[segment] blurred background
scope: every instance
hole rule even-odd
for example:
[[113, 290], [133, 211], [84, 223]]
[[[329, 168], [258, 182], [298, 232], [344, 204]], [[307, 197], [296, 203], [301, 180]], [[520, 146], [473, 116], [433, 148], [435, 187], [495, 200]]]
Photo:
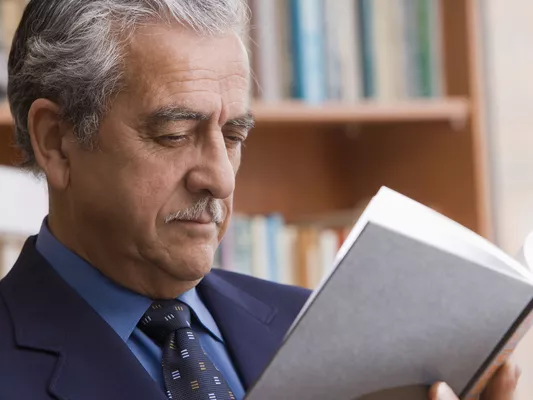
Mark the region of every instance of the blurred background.
[[[329, 268], [337, 250], [368, 201], [384, 184], [434, 209], [492, 241], [513, 256], [519, 253], [525, 237], [533, 228], [533, 90], [533, 2], [523, 0], [249, 0], [252, 15], [247, 42], [253, 69], [253, 110], [258, 122], [245, 147], [235, 200], [236, 214], [217, 254], [216, 266], [286, 283], [315, 287]], [[12, 140], [12, 120], [5, 96], [7, 55], [26, 0], [0, 0], [0, 277], [10, 269], [26, 236], [36, 233], [47, 209], [46, 184], [15, 167], [18, 155]], [[520, 349], [521, 362], [533, 371], [533, 339], [526, 338]], [[532, 398], [533, 378], [521, 385], [519, 398]]]

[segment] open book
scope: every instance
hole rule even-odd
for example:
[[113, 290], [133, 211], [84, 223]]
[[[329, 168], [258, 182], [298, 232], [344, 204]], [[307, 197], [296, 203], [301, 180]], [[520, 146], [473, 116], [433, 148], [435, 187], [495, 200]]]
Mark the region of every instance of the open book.
[[533, 321], [533, 275], [529, 270], [486, 240], [444, 216], [390, 189], [382, 188], [372, 200], [339, 251], [333, 268], [313, 294], [290, 329], [277, 353], [247, 395], [248, 400], [334, 399], [339, 400], [426, 400], [428, 387], [437, 381], [446, 381], [462, 399], [475, 399], [495, 371], [508, 357]]

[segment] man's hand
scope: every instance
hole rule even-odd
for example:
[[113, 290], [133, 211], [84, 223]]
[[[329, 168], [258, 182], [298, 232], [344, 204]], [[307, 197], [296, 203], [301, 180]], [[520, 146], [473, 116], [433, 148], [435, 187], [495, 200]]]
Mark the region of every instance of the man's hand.
[[[519, 367], [517, 365], [510, 363], [506, 363], [498, 370], [489, 383], [481, 396], [480, 400], [512, 400], [518, 381], [521, 372]], [[453, 392], [447, 384], [441, 382], [432, 386], [429, 396], [429, 400], [458, 400], [458, 398]]]

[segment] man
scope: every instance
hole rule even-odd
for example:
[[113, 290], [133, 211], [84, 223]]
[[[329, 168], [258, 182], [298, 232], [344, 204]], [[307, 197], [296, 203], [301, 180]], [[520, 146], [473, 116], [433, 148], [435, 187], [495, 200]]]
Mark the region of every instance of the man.
[[[37, 236], [29, 238], [15, 266], [0, 284], [0, 399], [32, 400], [49, 399], [240, 399], [266, 366], [309, 294], [305, 289], [288, 287], [222, 271], [210, 271], [214, 253], [230, 221], [235, 178], [240, 163], [242, 144], [254, 122], [249, 111], [249, 64], [240, 34], [246, 18], [245, 5], [239, 0], [31, 0], [15, 36], [9, 62], [9, 100], [16, 124], [16, 139], [30, 169], [44, 173], [49, 187], [50, 212]], [[518, 373], [512, 365], [505, 365], [491, 382], [484, 399], [511, 399]], [[433, 399], [456, 399], [443, 383], [433, 387], [429, 395]]]

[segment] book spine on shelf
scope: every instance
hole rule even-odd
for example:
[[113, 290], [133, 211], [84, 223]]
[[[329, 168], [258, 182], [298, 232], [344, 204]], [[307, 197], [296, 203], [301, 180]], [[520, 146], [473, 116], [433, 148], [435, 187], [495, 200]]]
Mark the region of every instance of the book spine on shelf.
[[430, 43], [431, 61], [430, 69], [432, 72], [432, 89], [434, 97], [440, 97], [444, 96], [445, 88], [445, 78], [443, 68], [443, 59], [442, 18], [442, 0], [430, 0], [429, 5], [430, 37]]
[[253, 41], [260, 51], [255, 51], [253, 59], [253, 63], [258, 86], [257, 91], [257, 96], [262, 100], [266, 102], [272, 102], [281, 101], [283, 97], [282, 62], [279, 49], [282, 42], [281, 32], [278, 28], [279, 19], [277, 5], [277, 1], [269, 0], [251, 0], [250, 7], [251, 5], [253, 20], [251, 30]]
[[338, 41], [339, 21], [339, 4], [343, 0], [324, 0], [324, 8], [325, 22], [324, 27], [325, 49], [326, 92], [328, 100], [342, 100], [342, 80], [341, 53], [340, 42]]
[[419, 44], [420, 50], [419, 55], [420, 71], [421, 73], [420, 77], [421, 95], [424, 97], [430, 97], [434, 95], [432, 85], [433, 80], [431, 66], [432, 68], [431, 54], [432, 56], [431, 47], [431, 30], [429, 14], [430, 14], [430, 0], [418, 0], [417, 5], [417, 13], [419, 29]]
[[419, 36], [419, 28], [417, 16], [417, 0], [403, 0], [402, 4], [403, 14], [403, 30], [402, 35], [405, 45], [405, 51], [402, 68], [406, 87], [406, 98], [415, 98], [420, 97], [422, 93], [421, 84], [421, 66], [419, 61], [420, 57]]
[[376, 92], [375, 85], [373, 49], [374, 45], [373, 28], [372, 24], [373, 20], [372, 0], [358, 0], [358, 6], [359, 26], [361, 42], [361, 66], [363, 74], [363, 92], [365, 98], [373, 98]]
[[295, 97], [311, 104], [318, 104], [323, 102], [326, 98], [326, 89], [324, 51], [323, 22], [323, 4], [322, 0], [291, 0], [291, 6], [293, 43], [293, 47], [295, 55], [294, 66], [295, 90], [296, 88]]
[[360, 57], [360, 53], [359, 10], [357, 4], [357, 0], [336, 0], [337, 39], [336, 41], [340, 51], [341, 85], [341, 97], [343, 101], [352, 103], [362, 99], [362, 88], [363, 84]]

